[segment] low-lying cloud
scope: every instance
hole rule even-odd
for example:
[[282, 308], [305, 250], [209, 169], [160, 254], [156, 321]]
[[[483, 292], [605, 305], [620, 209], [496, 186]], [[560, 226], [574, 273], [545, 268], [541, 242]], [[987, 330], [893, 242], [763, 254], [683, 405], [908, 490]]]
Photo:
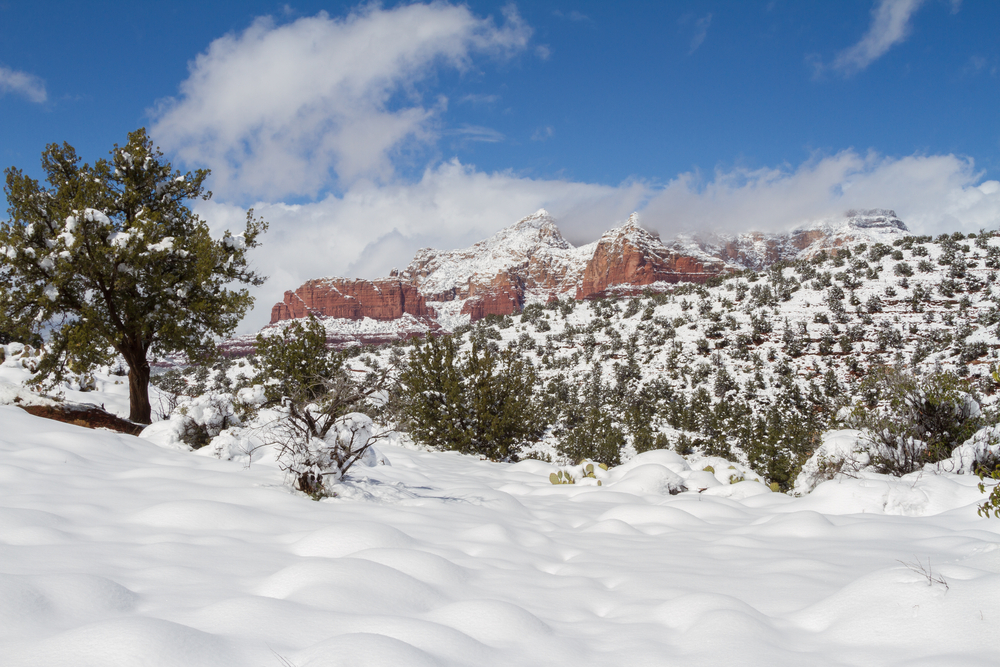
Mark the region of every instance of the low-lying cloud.
[[[271, 280], [256, 291], [257, 309], [244, 321], [243, 330], [252, 332], [267, 323], [271, 306], [307, 279], [329, 276], [376, 278], [407, 265], [419, 247], [446, 249], [466, 247], [544, 206], [556, 219], [565, 236], [576, 245], [590, 242], [637, 210], [643, 225], [668, 238], [680, 232], [737, 231], [756, 230], [778, 232], [820, 220], [837, 220], [850, 208], [892, 208], [918, 234], [976, 230], [1000, 226], [1000, 181], [983, 181], [971, 160], [949, 155], [894, 158], [848, 151], [815, 158], [795, 168], [718, 170], [709, 177], [695, 172], [681, 174], [663, 186], [637, 181], [611, 186], [554, 179], [532, 179], [508, 172], [486, 173], [454, 160], [427, 169], [419, 181], [385, 183], [358, 181], [344, 194], [301, 205], [262, 201], [254, 207], [272, 225], [253, 261]], [[197, 209], [217, 230], [241, 227], [245, 211], [240, 207], [223, 203], [207, 203]]]

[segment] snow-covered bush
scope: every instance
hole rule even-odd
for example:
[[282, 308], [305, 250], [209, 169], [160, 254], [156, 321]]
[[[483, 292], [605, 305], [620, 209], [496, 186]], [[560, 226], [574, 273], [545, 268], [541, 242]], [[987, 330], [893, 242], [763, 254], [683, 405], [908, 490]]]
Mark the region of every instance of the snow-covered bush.
[[208, 445], [212, 439], [228, 428], [242, 425], [235, 408], [233, 395], [222, 392], [211, 391], [197, 396], [179, 396], [175, 409], [162, 421], [156, 422], [145, 429], [142, 437], [153, 440], [162, 445], [174, 448], [188, 448], [196, 450]]
[[898, 370], [882, 369], [868, 380], [871, 398], [875, 399], [877, 405], [859, 409], [862, 415], [861, 423], [868, 432], [863, 439], [874, 469], [879, 472], [896, 475], [903, 475], [949, 457], [957, 446], [970, 438], [984, 425], [981, 410], [969, 384], [950, 372], [934, 372], [921, 380]]
[[332, 484], [339, 480], [360, 460], [373, 456], [372, 446], [387, 435], [377, 432], [371, 419], [365, 414], [354, 412], [339, 416], [332, 414], [316, 403], [303, 406], [291, 406], [285, 418], [274, 424], [270, 435], [278, 449], [277, 459], [291, 486], [317, 499], [333, 494]]

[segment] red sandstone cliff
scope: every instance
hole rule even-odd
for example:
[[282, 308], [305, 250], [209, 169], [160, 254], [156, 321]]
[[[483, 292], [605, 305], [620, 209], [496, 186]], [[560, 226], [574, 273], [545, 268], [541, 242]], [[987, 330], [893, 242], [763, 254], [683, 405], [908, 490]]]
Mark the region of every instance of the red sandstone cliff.
[[283, 300], [272, 308], [271, 324], [284, 320], [305, 317], [311, 314], [319, 316], [358, 320], [366, 317], [381, 321], [397, 319], [408, 313], [418, 318], [429, 318], [434, 314], [427, 306], [425, 299], [412, 284], [405, 283], [397, 279], [385, 279], [373, 281], [328, 278], [309, 281], [294, 291], [286, 291]]
[[643, 286], [658, 282], [701, 282], [727, 271], [725, 263], [720, 260], [703, 259], [679, 253], [664, 246], [659, 239], [639, 226], [634, 214], [625, 225], [607, 232], [597, 243], [593, 255], [584, 270], [576, 295], [577, 300], [603, 294], [608, 287], [615, 285]]
[[780, 260], [808, 257], [850, 241], [864, 239], [871, 231], [905, 234], [906, 228], [891, 210], [850, 211], [846, 222], [826, 223], [785, 234], [747, 233], [733, 236], [681, 237], [667, 245], [639, 226], [635, 214], [626, 223], [604, 234], [598, 242], [575, 248], [564, 239], [550, 216], [543, 209], [467, 249], [443, 251], [422, 248], [403, 272], [393, 271], [392, 277], [373, 281], [330, 278], [308, 281], [273, 307], [271, 323], [312, 314], [347, 320], [371, 319], [390, 322], [409, 314], [421, 321], [421, 326], [451, 328], [465, 319], [476, 321], [488, 315], [506, 315], [520, 312], [527, 300], [542, 301], [569, 294], [580, 300], [601, 295], [612, 287], [640, 287], [659, 282], [703, 282], [712, 277], [743, 268], [760, 270]]

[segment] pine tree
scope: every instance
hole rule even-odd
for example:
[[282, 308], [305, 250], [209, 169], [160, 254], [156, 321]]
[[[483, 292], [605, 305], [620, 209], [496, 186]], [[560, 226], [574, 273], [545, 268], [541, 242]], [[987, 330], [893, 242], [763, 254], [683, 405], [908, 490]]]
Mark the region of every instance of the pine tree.
[[114, 146], [110, 158], [84, 165], [70, 144], [50, 144], [41, 156], [48, 187], [12, 167], [5, 170], [9, 220], [0, 224], [0, 301], [4, 306], [0, 331], [50, 331], [46, 355], [38, 369], [40, 378], [61, 381], [70, 362], [77, 372], [110, 361], [117, 352], [129, 367], [130, 420], [149, 424], [151, 411], [148, 394], [150, 352], [180, 352], [194, 358], [213, 350], [216, 337], [230, 334], [253, 301], [246, 289], [232, 290], [225, 286], [234, 282], [260, 286], [264, 279], [248, 268], [246, 253], [267, 226], [248, 212], [245, 232], [212, 240], [207, 223], [192, 212], [184, 202], [212, 196], [202, 188], [209, 171], [176, 172], [141, 129], [129, 134], [126, 147]]

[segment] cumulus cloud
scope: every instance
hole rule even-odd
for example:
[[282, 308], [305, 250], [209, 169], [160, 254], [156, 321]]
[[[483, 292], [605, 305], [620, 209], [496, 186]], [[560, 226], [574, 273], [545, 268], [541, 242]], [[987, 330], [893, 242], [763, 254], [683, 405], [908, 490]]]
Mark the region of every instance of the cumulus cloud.
[[164, 101], [153, 113], [152, 133], [156, 140], [186, 163], [211, 167], [214, 190], [228, 196], [314, 197], [331, 186], [345, 188], [358, 179], [391, 180], [394, 153], [407, 145], [431, 142], [436, 137], [434, 118], [448, 103], [442, 96], [425, 103], [415, 85], [442, 66], [465, 70], [477, 54], [505, 58], [526, 49], [531, 33], [512, 6], [505, 8], [502, 23], [475, 16], [467, 7], [437, 3], [404, 5], [389, 9], [369, 4], [340, 19], [322, 13], [279, 26], [270, 18], [260, 18], [244, 31], [217, 39], [189, 65], [190, 75], [180, 86], [180, 96]]
[[0, 95], [8, 93], [18, 94], [35, 103], [44, 103], [47, 99], [47, 93], [44, 80], [36, 76], [0, 65]]
[[846, 75], [850, 75], [865, 69], [873, 62], [883, 55], [894, 45], [905, 40], [909, 33], [911, 17], [925, 0], [879, 0], [872, 12], [872, 19], [869, 29], [859, 42], [838, 54], [832, 64], [832, 68]]
[[[485, 173], [455, 160], [426, 169], [419, 181], [384, 183], [357, 180], [346, 193], [303, 205], [261, 202], [254, 207], [272, 225], [254, 262], [271, 280], [254, 291], [258, 307], [243, 323], [244, 331], [254, 331], [267, 323], [271, 306], [307, 279], [328, 276], [375, 278], [407, 265], [419, 247], [446, 249], [466, 247], [544, 206], [553, 214], [567, 239], [576, 244], [588, 243], [638, 209], [644, 226], [659, 231], [664, 238], [688, 231], [784, 231], [816, 220], [839, 219], [850, 208], [893, 208], [917, 235], [1000, 226], [1000, 182], [983, 180], [971, 160], [949, 155], [895, 158], [848, 151], [816, 158], [794, 168], [719, 170], [709, 177], [693, 172], [679, 175], [664, 186], [635, 181], [612, 186], [553, 179], [530, 179], [511, 172]], [[199, 205], [198, 211], [219, 231], [241, 227], [245, 211], [239, 206], [211, 202]]]

